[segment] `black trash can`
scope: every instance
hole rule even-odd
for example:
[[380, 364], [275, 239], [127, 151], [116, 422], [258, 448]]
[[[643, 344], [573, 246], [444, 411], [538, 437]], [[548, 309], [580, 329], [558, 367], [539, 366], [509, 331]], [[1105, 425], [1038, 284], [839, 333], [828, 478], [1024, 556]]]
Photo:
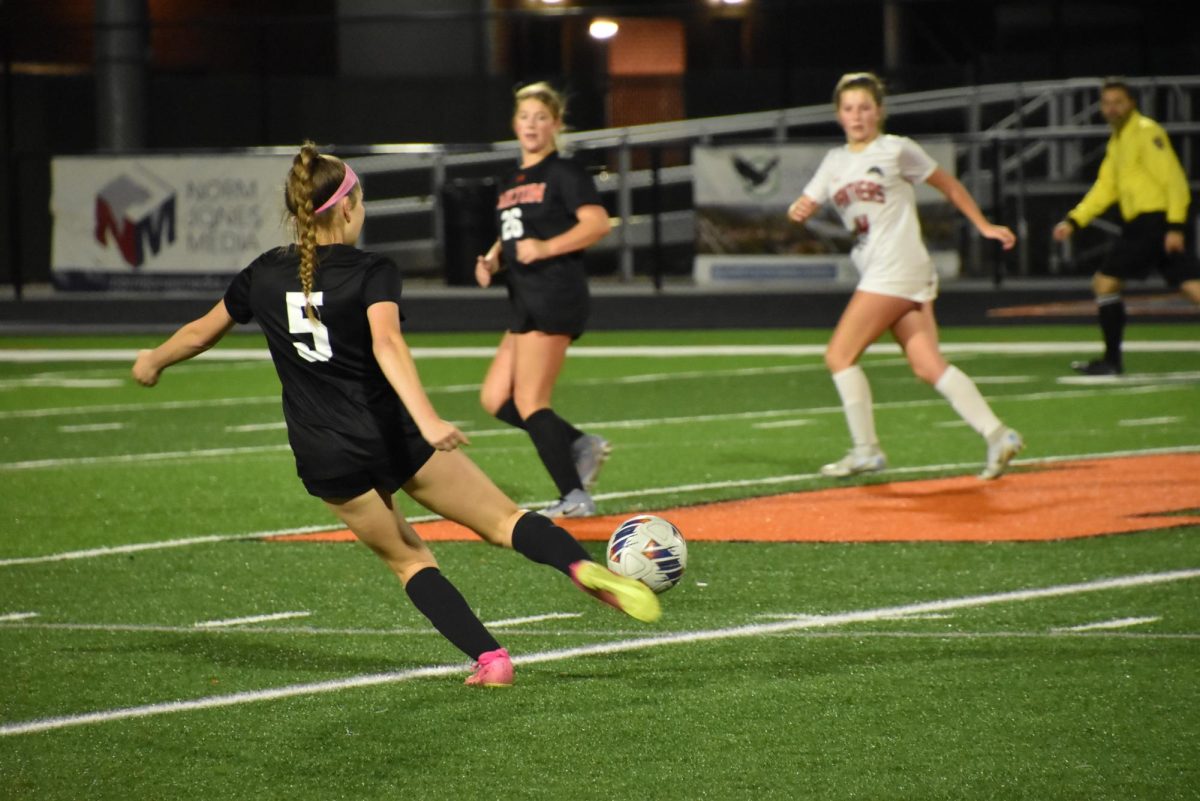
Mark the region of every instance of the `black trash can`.
[[497, 189], [494, 179], [454, 179], [443, 186], [441, 198], [443, 215], [442, 237], [443, 249], [443, 268], [446, 284], [459, 286], [475, 285], [474, 271], [477, 256], [485, 253], [497, 239], [495, 215]]

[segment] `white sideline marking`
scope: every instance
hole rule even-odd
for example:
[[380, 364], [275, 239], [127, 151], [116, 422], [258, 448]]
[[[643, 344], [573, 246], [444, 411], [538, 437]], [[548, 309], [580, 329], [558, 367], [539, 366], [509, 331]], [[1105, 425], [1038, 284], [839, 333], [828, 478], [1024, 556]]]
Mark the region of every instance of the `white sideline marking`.
[[[1094, 580], [1087, 582], [923, 602], [819, 616], [797, 620], [668, 634], [595, 644], [517, 656], [512, 659], [514, 664], [533, 664], [647, 649], [663, 646], [762, 636], [809, 628], [821, 628], [1004, 603], [1027, 601], [1114, 589], [1123, 589], [1200, 578], [1200, 568], [1145, 574]], [[360, 676], [180, 701], [163, 702], [139, 706], [0, 724], [0, 736], [27, 734], [119, 720], [233, 706], [292, 697], [314, 695], [357, 688], [399, 683], [418, 678], [462, 674], [464, 665], [455, 664]]]
[[1079, 375], [1075, 376], [1063, 376], [1056, 378], [1056, 383], [1067, 385], [1106, 386], [1153, 382], [1158, 383], [1186, 383], [1200, 381], [1200, 371], [1177, 371], [1158, 373], [1133, 373], [1120, 375], [1098, 376]]
[[[0, 558], [0, 567], [109, 556], [144, 551], [232, 541], [262, 539], [277, 536], [339, 530], [344, 526], [330, 524], [239, 534], [206, 536], [105, 547], [29, 557]], [[609, 500], [627, 498], [640, 498], [666, 494], [679, 494], [707, 490], [754, 486], [766, 487], [824, 478], [818, 473], [807, 473], [738, 480], [730, 480], [595, 494], [594, 500]], [[1200, 444], [1171, 447], [1066, 455], [1014, 460], [1012, 466], [1044, 465], [1075, 461], [1157, 455], [1200, 453]], [[915, 475], [939, 472], [973, 470], [978, 467], [978, 462], [915, 466], [904, 468], [889, 468], [888, 475]], [[441, 519], [438, 515], [407, 516], [409, 522], [418, 523]], [[547, 506], [552, 500], [520, 502], [522, 507]]]
[[[570, 349], [574, 358], [684, 358], [708, 356], [818, 356], [824, 353], [826, 344], [794, 345], [751, 344], [743, 345], [580, 346]], [[938, 344], [942, 353], [1037, 354], [1075, 354], [1096, 349], [1093, 341], [1043, 342], [942, 342]], [[137, 354], [137, 349], [0, 349], [0, 362], [31, 363], [75, 361], [80, 362], [133, 362]], [[496, 354], [493, 346], [467, 347], [413, 347], [412, 354], [416, 359], [461, 358], [492, 358]], [[1128, 341], [1123, 344], [1124, 352], [1151, 353], [1177, 353], [1200, 352], [1200, 342], [1183, 340]], [[271, 358], [266, 348], [223, 348], [217, 347], [198, 356], [198, 361], [266, 361]], [[868, 349], [867, 353], [896, 355], [901, 352], [896, 343], [874, 343]]]
[[513, 626], [542, 621], [560, 619], [570, 619], [582, 617], [582, 613], [547, 613], [545, 614], [497, 620], [484, 622], [486, 626], [495, 628]]
[[92, 389], [97, 388], [114, 388], [128, 385], [125, 380], [112, 378], [91, 379], [83, 378], [70, 378], [46, 376], [34, 376], [28, 378], [4, 380], [0, 382], [0, 390], [26, 388]]
[[814, 424], [815, 421], [808, 419], [795, 419], [793, 420], [787, 420], [759, 423], [752, 424], [752, 428], [759, 429], [770, 429], [788, 427], [796, 427]]
[[38, 617], [40, 614], [33, 612], [17, 612], [15, 613], [7, 613], [0, 616], [0, 622], [9, 622], [25, 620]]
[[[77, 406], [0, 411], [0, 420], [91, 414], [183, 410], [212, 407], [234, 407], [243, 405], [280, 404], [279, 396], [257, 396], [255, 397]], [[1186, 383], [1167, 378], [1159, 385], [1125, 381], [1122, 386], [1111, 388], [1104, 387], [997, 397], [995, 401], [1022, 400], [1038, 400], [1106, 395], [1116, 392], [1131, 394], [1186, 388]], [[944, 399], [877, 403], [875, 409], [898, 409], [943, 404]], [[426, 388], [429, 394], [469, 391], [478, 391], [480, 384], [468, 384]], [[643, 381], [666, 380], [673, 377], [691, 378], [691, 373], [658, 373], [627, 377]], [[588, 379], [559, 382], [563, 386], [572, 385], [621, 383], [619, 379]], [[725, 419], [722, 415], [692, 418], [669, 418], [661, 422], [690, 422], [696, 420]], [[824, 369], [823, 365], [800, 365], [780, 370]], [[707, 376], [740, 373], [741, 369], [729, 371], [708, 371]], [[801, 414], [810, 410], [778, 410], [777, 414]], [[634, 428], [652, 425], [660, 421], [640, 421]], [[840, 407], [826, 407], [823, 411], [842, 411]], [[615, 425], [611, 422], [602, 421], [591, 425]], [[1151, 383], [1156, 374], [1145, 374]], [[872, 365], [880, 365], [893, 362], [877, 361]], [[746, 370], [775, 369], [771, 368], [742, 368]], [[5, 352], [0, 349], [0, 362]]]
[[1179, 416], [1162, 416], [1160, 417], [1122, 420], [1118, 421], [1118, 425], [1127, 427], [1138, 426], [1147, 426], [1173, 424], [1181, 421], [1183, 418]]
[[85, 433], [105, 431], [120, 430], [124, 429], [125, 423], [99, 423], [97, 424], [65, 425], [58, 426], [58, 431], [64, 433]]
[[1161, 617], [1135, 617], [1133, 618], [1125, 618], [1070, 627], [1064, 627], [1052, 629], [1052, 631], [1079, 632], [1097, 630], [1102, 630], [1122, 628], [1151, 623], [1161, 620]]
[[220, 620], [201, 621], [193, 624], [193, 628], [211, 628], [236, 626], [278, 620], [306, 617], [310, 616], [312, 612], [304, 611], [295, 611]]
[[286, 430], [286, 422], [280, 421], [256, 424], [247, 424], [232, 426], [226, 426], [223, 431], [233, 433], [246, 433], [270, 430]]

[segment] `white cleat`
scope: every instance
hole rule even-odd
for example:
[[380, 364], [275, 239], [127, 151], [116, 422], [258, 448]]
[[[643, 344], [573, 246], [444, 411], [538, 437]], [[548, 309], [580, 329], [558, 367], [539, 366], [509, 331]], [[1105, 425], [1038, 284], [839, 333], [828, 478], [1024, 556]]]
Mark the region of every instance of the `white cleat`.
[[820, 467], [820, 474], [827, 477], [843, 478], [865, 473], [879, 472], [886, 468], [886, 456], [878, 446], [871, 446], [867, 448], [853, 448], [841, 460]]
[[987, 464], [978, 477], [983, 480], [990, 480], [1000, 477], [1005, 471], [1010, 462], [1024, 447], [1023, 439], [1016, 430], [1003, 426], [998, 432], [988, 439], [987, 458]]

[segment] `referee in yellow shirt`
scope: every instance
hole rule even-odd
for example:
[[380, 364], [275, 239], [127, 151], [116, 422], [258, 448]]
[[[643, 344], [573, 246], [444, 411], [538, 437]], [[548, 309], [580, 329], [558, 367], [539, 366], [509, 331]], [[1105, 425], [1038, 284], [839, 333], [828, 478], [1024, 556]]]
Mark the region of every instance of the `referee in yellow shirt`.
[[1187, 178], [1164, 130], [1157, 122], [1139, 113], [1130, 88], [1122, 80], [1109, 78], [1101, 88], [1100, 111], [1113, 130], [1096, 181], [1078, 205], [1053, 230], [1054, 239], [1062, 242], [1118, 202], [1123, 225], [1121, 232], [1104, 265], [1093, 275], [1093, 286], [1106, 350], [1103, 359], [1072, 362], [1071, 367], [1084, 375], [1118, 375], [1123, 372], [1122, 345], [1126, 315], [1121, 293], [1126, 279], [1145, 279], [1152, 268], [1157, 269], [1171, 286], [1178, 288], [1191, 300], [1200, 305], [1200, 261], [1185, 249], [1184, 229], [1190, 197]]

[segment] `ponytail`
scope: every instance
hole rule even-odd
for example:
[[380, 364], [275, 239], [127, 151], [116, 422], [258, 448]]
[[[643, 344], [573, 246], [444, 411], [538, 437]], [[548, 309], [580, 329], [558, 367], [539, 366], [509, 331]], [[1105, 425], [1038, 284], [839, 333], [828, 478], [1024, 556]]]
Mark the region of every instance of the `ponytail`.
[[313, 142], [306, 140], [293, 160], [285, 188], [285, 204], [294, 224], [294, 232], [300, 259], [299, 278], [306, 302], [305, 311], [307, 318], [314, 324], [320, 322], [315, 307], [311, 302], [315, 275], [318, 266], [317, 251], [317, 229], [332, 224], [334, 206], [329, 206], [329, 201], [335, 201], [342, 196], [349, 196], [352, 206], [360, 201], [361, 190], [356, 184], [351, 191], [338, 195], [341, 183], [354, 175], [348, 166], [335, 157], [321, 154]]

